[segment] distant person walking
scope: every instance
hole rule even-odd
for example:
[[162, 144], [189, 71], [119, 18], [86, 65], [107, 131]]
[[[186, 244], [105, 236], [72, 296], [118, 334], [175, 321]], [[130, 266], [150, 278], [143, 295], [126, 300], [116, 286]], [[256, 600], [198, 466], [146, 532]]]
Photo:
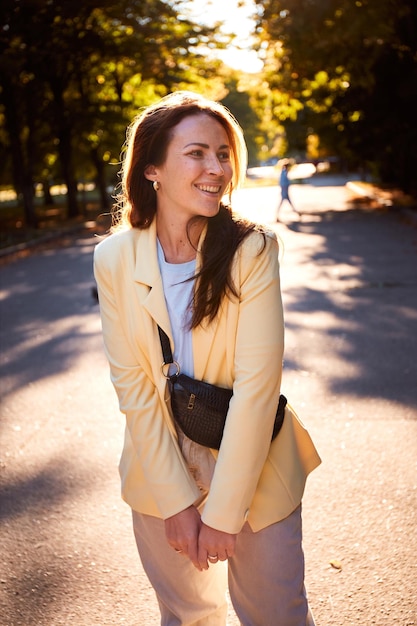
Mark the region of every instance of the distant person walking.
[[279, 221], [279, 212], [281, 207], [285, 200], [289, 203], [293, 211], [299, 215], [301, 214], [294, 206], [290, 198], [289, 193], [289, 187], [291, 183], [288, 175], [290, 167], [289, 163], [287, 161], [282, 167], [279, 184], [281, 189], [281, 199], [277, 209], [277, 213], [276, 220]]

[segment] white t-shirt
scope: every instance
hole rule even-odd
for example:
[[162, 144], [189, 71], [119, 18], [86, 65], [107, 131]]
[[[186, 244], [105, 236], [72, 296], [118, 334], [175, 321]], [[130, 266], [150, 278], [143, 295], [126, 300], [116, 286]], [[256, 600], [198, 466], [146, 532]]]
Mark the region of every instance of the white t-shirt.
[[157, 243], [158, 253], [158, 260], [161, 273], [165, 297], [173, 334], [174, 346], [171, 346], [174, 360], [178, 362], [180, 366], [180, 371], [192, 377], [194, 376], [194, 367], [192, 347], [192, 336], [189, 327], [192, 310], [192, 300], [194, 285], [194, 280], [188, 281], [186, 280], [195, 274], [196, 261], [194, 260], [185, 263], [175, 264], [167, 263], [165, 259], [163, 250], [158, 239]]

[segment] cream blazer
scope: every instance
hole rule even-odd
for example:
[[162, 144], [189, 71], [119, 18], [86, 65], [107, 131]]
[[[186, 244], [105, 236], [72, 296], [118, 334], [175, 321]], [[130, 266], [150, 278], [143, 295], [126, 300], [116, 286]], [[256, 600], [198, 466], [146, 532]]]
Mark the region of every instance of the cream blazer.
[[[211, 452], [217, 460], [209, 494], [201, 517], [208, 526], [230, 533], [238, 533], [247, 519], [253, 531], [257, 531], [288, 516], [300, 503], [308, 475], [321, 461], [308, 433], [288, 404], [282, 430], [271, 445], [271, 435], [279, 396], [282, 370], [284, 325], [280, 289], [277, 238], [272, 232], [267, 235], [264, 250], [262, 234], [255, 232], [248, 236], [236, 254], [233, 269], [233, 277], [240, 298], [226, 299], [215, 322], [192, 330], [195, 378], [234, 389], [220, 450]], [[97, 245], [94, 256], [95, 275], [98, 288], [105, 351], [110, 365], [111, 379], [118, 395], [120, 410], [126, 417], [124, 446], [119, 466], [122, 484], [122, 496], [134, 510], [165, 519], [195, 503], [201, 494], [188, 469], [180, 450], [170, 407], [169, 390], [161, 370], [162, 356], [157, 327], [158, 323], [173, 341], [157, 258], [156, 228], [155, 221], [148, 230], [130, 229], [110, 236]]]

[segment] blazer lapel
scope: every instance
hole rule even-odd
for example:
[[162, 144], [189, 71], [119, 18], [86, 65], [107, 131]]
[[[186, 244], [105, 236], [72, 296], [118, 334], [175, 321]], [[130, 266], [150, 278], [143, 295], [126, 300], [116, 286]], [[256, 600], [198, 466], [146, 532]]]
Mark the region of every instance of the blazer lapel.
[[[142, 290], [141, 305], [158, 325], [165, 331], [173, 346], [173, 339], [170, 321], [167, 309], [157, 254], [157, 244], [156, 219], [148, 229], [139, 231], [137, 245], [140, 250], [136, 255], [136, 264], [134, 274], [134, 280], [138, 285], [147, 287], [146, 291]], [[215, 345], [215, 335], [218, 326], [216, 320], [209, 325], [203, 324], [192, 331], [194, 366], [194, 374], [196, 378], [204, 379], [210, 355]], [[159, 337], [155, 326], [155, 335], [151, 340], [159, 342]], [[201, 256], [197, 253], [197, 272], [201, 261]], [[199, 244], [200, 249], [205, 235], [204, 229]]]
[[162, 280], [159, 268], [157, 252], [156, 220], [154, 220], [148, 229], [140, 231], [137, 243], [138, 248], [140, 248], [136, 255], [136, 264], [134, 274], [134, 281], [139, 285], [143, 285], [148, 287], [144, 297], [141, 298], [141, 304], [144, 308], [155, 321], [170, 337], [172, 342], [172, 336], [170, 322], [163, 290]]

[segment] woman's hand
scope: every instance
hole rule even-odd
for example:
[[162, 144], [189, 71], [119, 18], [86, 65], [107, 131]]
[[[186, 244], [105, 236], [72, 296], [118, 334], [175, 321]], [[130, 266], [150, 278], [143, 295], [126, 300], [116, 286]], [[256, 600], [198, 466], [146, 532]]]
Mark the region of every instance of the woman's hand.
[[177, 552], [189, 557], [195, 567], [199, 570], [208, 569], [207, 558], [204, 565], [200, 564], [198, 557], [198, 542], [199, 534], [202, 524], [200, 515], [197, 509], [192, 505], [186, 509], [170, 517], [165, 520], [165, 531], [167, 540], [170, 546]]
[[201, 569], [207, 569], [208, 563], [213, 564], [217, 563], [217, 560], [224, 561], [233, 556], [235, 551], [236, 535], [217, 530], [202, 523], [198, 541], [198, 561]]

